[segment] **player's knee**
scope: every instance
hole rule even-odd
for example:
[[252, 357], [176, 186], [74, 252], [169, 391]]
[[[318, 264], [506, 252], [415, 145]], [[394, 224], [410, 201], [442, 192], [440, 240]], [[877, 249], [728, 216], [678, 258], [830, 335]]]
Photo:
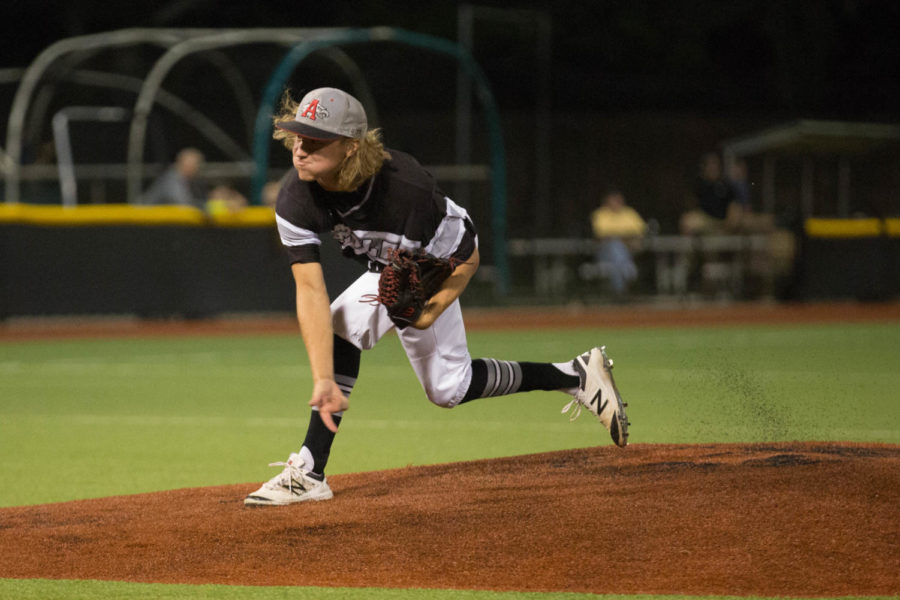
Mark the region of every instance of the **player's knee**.
[[452, 396], [443, 391], [426, 389], [426, 395], [429, 401], [435, 405], [442, 408], [454, 408], [459, 402]]
[[471, 382], [471, 360], [467, 359], [466, 361], [458, 361], [454, 363], [445, 363], [440, 370], [431, 372], [429, 376], [420, 376], [419, 378], [428, 400], [438, 407], [445, 408], [452, 408], [460, 404]]
[[452, 408], [457, 405], [453, 400], [453, 398], [448, 398], [446, 394], [436, 394], [425, 389], [425, 395], [431, 403], [442, 408]]

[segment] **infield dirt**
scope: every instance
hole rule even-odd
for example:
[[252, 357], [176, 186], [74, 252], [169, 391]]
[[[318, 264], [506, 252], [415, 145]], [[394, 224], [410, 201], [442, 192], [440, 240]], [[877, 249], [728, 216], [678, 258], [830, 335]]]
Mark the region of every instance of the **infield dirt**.
[[258, 483], [0, 509], [0, 546], [18, 551], [0, 553], [0, 577], [121, 580], [143, 582], [590, 592], [594, 593], [797, 596], [892, 595], [900, 588], [897, 508], [900, 504], [900, 447], [883, 445], [794, 443], [790, 444], [678, 446], [662, 445], [609, 446], [516, 457], [337, 476], [331, 478], [334, 500], [286, 507], [245, 508], [241, 501]]
[[[691, 327], [733, 325], [765, 325], [791, 323], [868, 322], [900, 321], [900, 301], [876, 303], [836, 302], [808, 304], [769, 304], [753, 303], [682, 306], [633, 305], [617, 307], [589, 307], [578, 305], [563, 307], [525, 307], [496, 309], [464, 308], [466, 330], [609, 328], [666, 327]], [[98, 338], [212, 335], [279, 335], [297, 333], [298, 327], [294, 315], [277, 315], [228, 317], [197, 320], [144, 320], [132, 318], [77, 317], [39, 318], [0, 321], [0, 342], [47, 340], [74, 338]]]

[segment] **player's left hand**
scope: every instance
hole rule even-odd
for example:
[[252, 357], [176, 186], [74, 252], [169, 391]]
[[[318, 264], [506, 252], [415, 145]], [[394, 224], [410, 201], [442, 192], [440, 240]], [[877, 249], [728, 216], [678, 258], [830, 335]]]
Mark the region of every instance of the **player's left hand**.
[[431, 315], [426, 314], [429, 301], [442, 287], [444, 283], [452, 274], [459, 262], [454, 259], [437, 258], [422, 249], [412, 250], [400, 248], [391, 250], [389, 254], [390, 262], [383, 270], [379, 279], [378, 295], [364, 297], [364, 301], [384, 304], [390, 318], [400, 330], [410, 325], [419, 329], [425, 329], [431, 325], [443, 309], [439, 309], [435, 315], [433, 306]]

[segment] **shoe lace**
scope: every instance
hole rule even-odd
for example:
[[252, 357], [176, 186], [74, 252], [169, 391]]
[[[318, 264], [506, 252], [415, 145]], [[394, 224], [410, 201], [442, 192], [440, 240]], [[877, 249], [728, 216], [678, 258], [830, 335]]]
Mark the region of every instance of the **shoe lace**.
[[298, 468], [289, 462], [281, 461], [269, 463], [270, 467], [280, 466], [284, 468], [281, 473], [271, 480], [270, 480], [269, 484], [273, 486], [283, 486], [286, 478], [288, 488], [290, 493], [293, 494], [293, 486], [294, 478], [293, 470]]
[[574, 398], [564, 406], [561, 411], [561, 415], [571, 411], [569, 418], [569, 422], [576, 420], [580, 415], [582, 411], [583, 407], [576, 397]]

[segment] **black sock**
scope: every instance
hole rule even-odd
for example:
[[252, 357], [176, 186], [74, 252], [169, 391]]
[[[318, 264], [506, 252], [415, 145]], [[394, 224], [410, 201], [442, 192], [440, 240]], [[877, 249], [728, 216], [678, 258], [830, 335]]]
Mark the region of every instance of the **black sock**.
[[[324, 470], [328, 460], [335, 433], [329, 430], [322, 421], [318, 411], [312, 410], [310, 416], [309, 425], [303, 445], [309, 450], [312, 455], [314, 462], [311, 471], [320, 475], [324, 474]], [[341, 421], [341, 416], [332, 414], [335, 425], [339, 426]]]
[[499, 396], [534, 390], [558, 390], [579, 386], [579, 376], [566, 374], [550, 363], [541, 363], [506, 361], [488, 358], [472, 360], [472, 378], [468, 389], [461, 403], [478, 398]]
[[[335, 335], [333, 341], [334, 378], [338, 386], [345, 395], [349, 397], [356, 382], [360, 366], [361, 351], [351, 343]], [[322, 421], [318, 411], [313, 410], [311, 414], [307, 432], [303, 444], [312, 454], [314, 465], [311, 472], [322, 475], [328, 460], [335, 434], [326, 427]], [[332, 414], [335, 425], [340, 426], [341, 416]]]
[[360, 367], [361, 355], [361, 350], [349, 342], [335, 335], [333, 339], [333, 364], [335, 380], [338, 386], [348, 398], [357, 380]]

